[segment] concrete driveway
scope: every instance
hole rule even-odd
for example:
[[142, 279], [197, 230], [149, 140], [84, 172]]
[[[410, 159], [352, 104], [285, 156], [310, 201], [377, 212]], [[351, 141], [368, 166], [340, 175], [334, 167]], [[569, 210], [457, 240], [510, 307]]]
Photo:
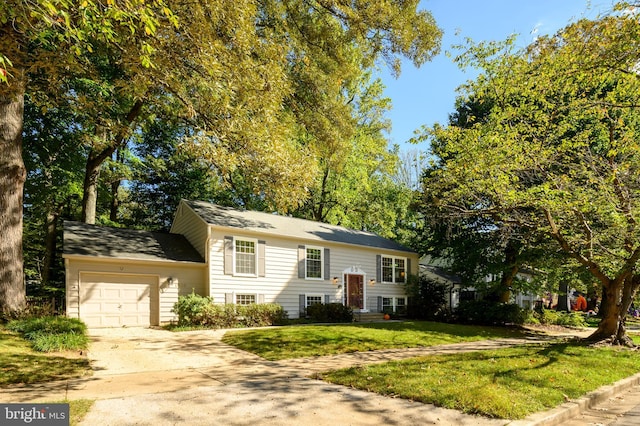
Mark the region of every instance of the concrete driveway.
[[[271, 362], [229, 346], [220, 341], [224, 331], [202, 331], [174, 333], [158, 329], [122, 329], [93, 330], [89, 355], [96, 370], [94, 377], [68, 391], [70, 399], [82, 398], [98, 399], [82, 424], [89, 425], [280, 425], [368, 425], [372, 424], [409, 425], [504, 425], [506, 421], [464, 415], [459, 412], [329, 384], [305, 377], [311, 371], [358, 363], [357, 355], [349, 361], [349, 356]], [[372, 358], [374, 362], [385, 361], [384, 355]], [[453, 345], [455, 351], [464, 350]]]

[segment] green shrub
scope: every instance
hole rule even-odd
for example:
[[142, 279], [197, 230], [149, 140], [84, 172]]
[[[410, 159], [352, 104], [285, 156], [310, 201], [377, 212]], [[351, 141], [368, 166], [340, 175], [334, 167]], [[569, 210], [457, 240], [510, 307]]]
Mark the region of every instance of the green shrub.
[[38, 351], [44, 352], [85, 349], [88, 345], [89, 341], [87, 334], [87, 327], [82, 321], [77, 319], [58, 316], [48, 316], [44, 317], [38, 317], [28, 318], [10, 321], [6, 326], [8, 330], [21, 334], [25, 339], [30, 341], [34, 349]]
[[211, 304], [210, 298], [201, 296], [194, 293], [192, 293], [186, 296], [180, 296], [172, 309], [172, 312], [178, 315], [178, 326], [194, 325], [192, 326], [204, 325], [204, 311], [206, 306]]
[[527, 313], [516, 304], [500, 303], [484, 300], [476, 300], [474, 301], [464, 301], [460, 303], [455, 312], [458, 322], [470, 324], [486, 325], [523, 324], [526, 318]]
[[446, 304], [449, 285], [438, 282], [424, 277], [409, 276], [406, 287], [407, 292], [409, 296], [406, 311], [408, 317], [414, 319], [444, 321], [449, 317], [449, 312]]
[[215, 304], [210, 298], [193, 294], [185, 296], [180, 296], [171, 311], [178, 315], [178, 327], [193, 326], [211, 328], [226, 328], [249, 327], [265, 326], [281, 324], [286, 321], [286, 312], [279, 304], [253, 304], [249, 305]]
[[287, 319], [286, 311], [279, 304], [252, 304], [237, 306], [239, 317], [243, 318], [242, 326], [249, 327], [256, 327], [274, 325], [280, 325], [285, 323]]
[[546, 309], [542, 309], [542, 311], [536, 312], [532, 315], [535, 321], [530, 321], [530, 323], [537, 323], [545, 325], [556, 325], [574, 327], [587, 327], [588, 325], [584, 317], [581, 313], [573, 312], [567, 312], [551, 310]]
[[353, 309], [340, 303], [330, 303], [328, 304], [315, 304], [307, 307], [306, 312], [307, 316], [309, 316], [313, 322], [334, 323], [344, 323], [353, 322]]

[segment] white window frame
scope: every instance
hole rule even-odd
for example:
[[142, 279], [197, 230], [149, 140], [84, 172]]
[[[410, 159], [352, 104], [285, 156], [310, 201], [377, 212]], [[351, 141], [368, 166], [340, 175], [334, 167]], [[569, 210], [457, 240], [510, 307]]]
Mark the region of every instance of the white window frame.
[[[406, 257], [392, 256], [382, 254], [381, 257], [380, 273], [382, 282], [384, 283], [401, 284], [405, 284], [407, 280], [407, 265], [408, 261]], [[404, 264], [404, 281], [396, 281], [396, 260], [403, 260]], [[391, 274], [392, 281], [385, 281], [384, 278], [384, 259], [391, 259], [391, 270], [392, 276]]]
[[[258, 304], [258, 294], [252, 293], [234, 293], [234, 304], [239, 305], [243, 305]], [[248, 297], [246, 296], [253, 297], [254, 301], [255, 302], [244, 304], [246, 303], [238, 303], [238, 298], [241, 297]]]
[[[234, 276], [247, 277], [258, 277], [258, 261], [259, 263], [258, 254], [259, 249], [258, 246], [258, 240], [253, 238], [239, 237], [233, 237], [233, 266]], [[238, 272], [237, 267], [237, 257], [236, 259], [237, 251], [237, 245], [236, 245], [238, 241], [247, 242], [252, 242], [254, 245], [254, 273], [244, 273]]]
[[305, 294], [305, 308], [307, 308], [310, 306], [309, 302], [309, 298], [312, 297], [319, 297], [320, 299], [320, 304], [324, 304], [324, 297], [326, 297], [322, 294], [308, 293], [309, 294]]
[[[324, 247], [305, 245], [305, 257], [304, 262], [305, 260], [305, 280], [315, 280], [320, 281], [324, 280], [324, 267], [325, 263], [324, 254]], [[309, 277], [308, 256], [308, 250], [319, 250], [320, 254], [320, 277]]]
[[[401, 306], [406, 309], [407, 307], [407, 298], [405, 297], [394, 297], [393, 300], [393, 305], [394, 303], [393, 309], [394, 313], [398, 311], [398, 307]], [[398, 303], [398, 299], [402, 299], [404, 302], [404, 304], [403, 305], [399, 305]]]
[[[384, 313], [385, 309], [390, 308], [392, 312], [395, 312], [395, 298], [391, 297], [383, 297], [382, 300], [382, 310]], [[389, 302], [391, 303], [389, 305], [385, 305], [385, 300]]]

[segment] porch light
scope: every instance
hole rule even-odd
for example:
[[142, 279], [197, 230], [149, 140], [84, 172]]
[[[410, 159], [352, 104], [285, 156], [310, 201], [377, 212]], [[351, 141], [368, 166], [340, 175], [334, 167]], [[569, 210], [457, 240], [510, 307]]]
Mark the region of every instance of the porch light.
[[369, 281], [369, 285], [371, 286], [375, 286], [375, 281], [374, 279], [370, 279]]
[[339, 281], [339, 278], [337, 277], [333, 277], [332, 281], [334, 285], [337, 285]]

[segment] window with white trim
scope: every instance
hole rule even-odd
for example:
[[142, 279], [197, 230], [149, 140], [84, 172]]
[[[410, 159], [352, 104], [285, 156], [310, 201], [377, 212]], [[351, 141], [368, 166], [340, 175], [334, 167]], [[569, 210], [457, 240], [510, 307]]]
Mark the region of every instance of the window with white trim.
[[394, 307], [393, 298], [387, 297], [383, 297], [382, 300], [382, 312], [389, 313], [393, 312], [394, 311]]
[[382, 256], [381, 262], [382, 276], [382, 281], [388, 283], [405, 283], [406, 277], [406, 258], [392, 257], [386, 256]]
[[310, 279], [322, 279], [323, 267], [323, 249], [319, 247], [306, 246], [306, 266], [305, 268], [306, 274], [305, 278]]
[[403, 258], [395, 258], [394, 261], [394, 282], [399, 283], [404, 283], [405, 281], [406, 270], [405, 269], [406, 260]]
[[393, 313], [406, 314], [406, 297], [382, 297], [382, 312], [387, 313]]
[[257, 240], [234, 238], [234, 257], [235, 275], [257, 276], [257, 271], [256, 267], [257, 263]]
[[324, 299], [323, 295], [306, 295], [306, 300], [305, 302], [307, 307], [318, 304], [323, 304], [323, 299]]
[[256, 295], [254, 294], [236, 294], [236, 304], [240, 305], [244, 305], [255, 304], [256, 302]]

